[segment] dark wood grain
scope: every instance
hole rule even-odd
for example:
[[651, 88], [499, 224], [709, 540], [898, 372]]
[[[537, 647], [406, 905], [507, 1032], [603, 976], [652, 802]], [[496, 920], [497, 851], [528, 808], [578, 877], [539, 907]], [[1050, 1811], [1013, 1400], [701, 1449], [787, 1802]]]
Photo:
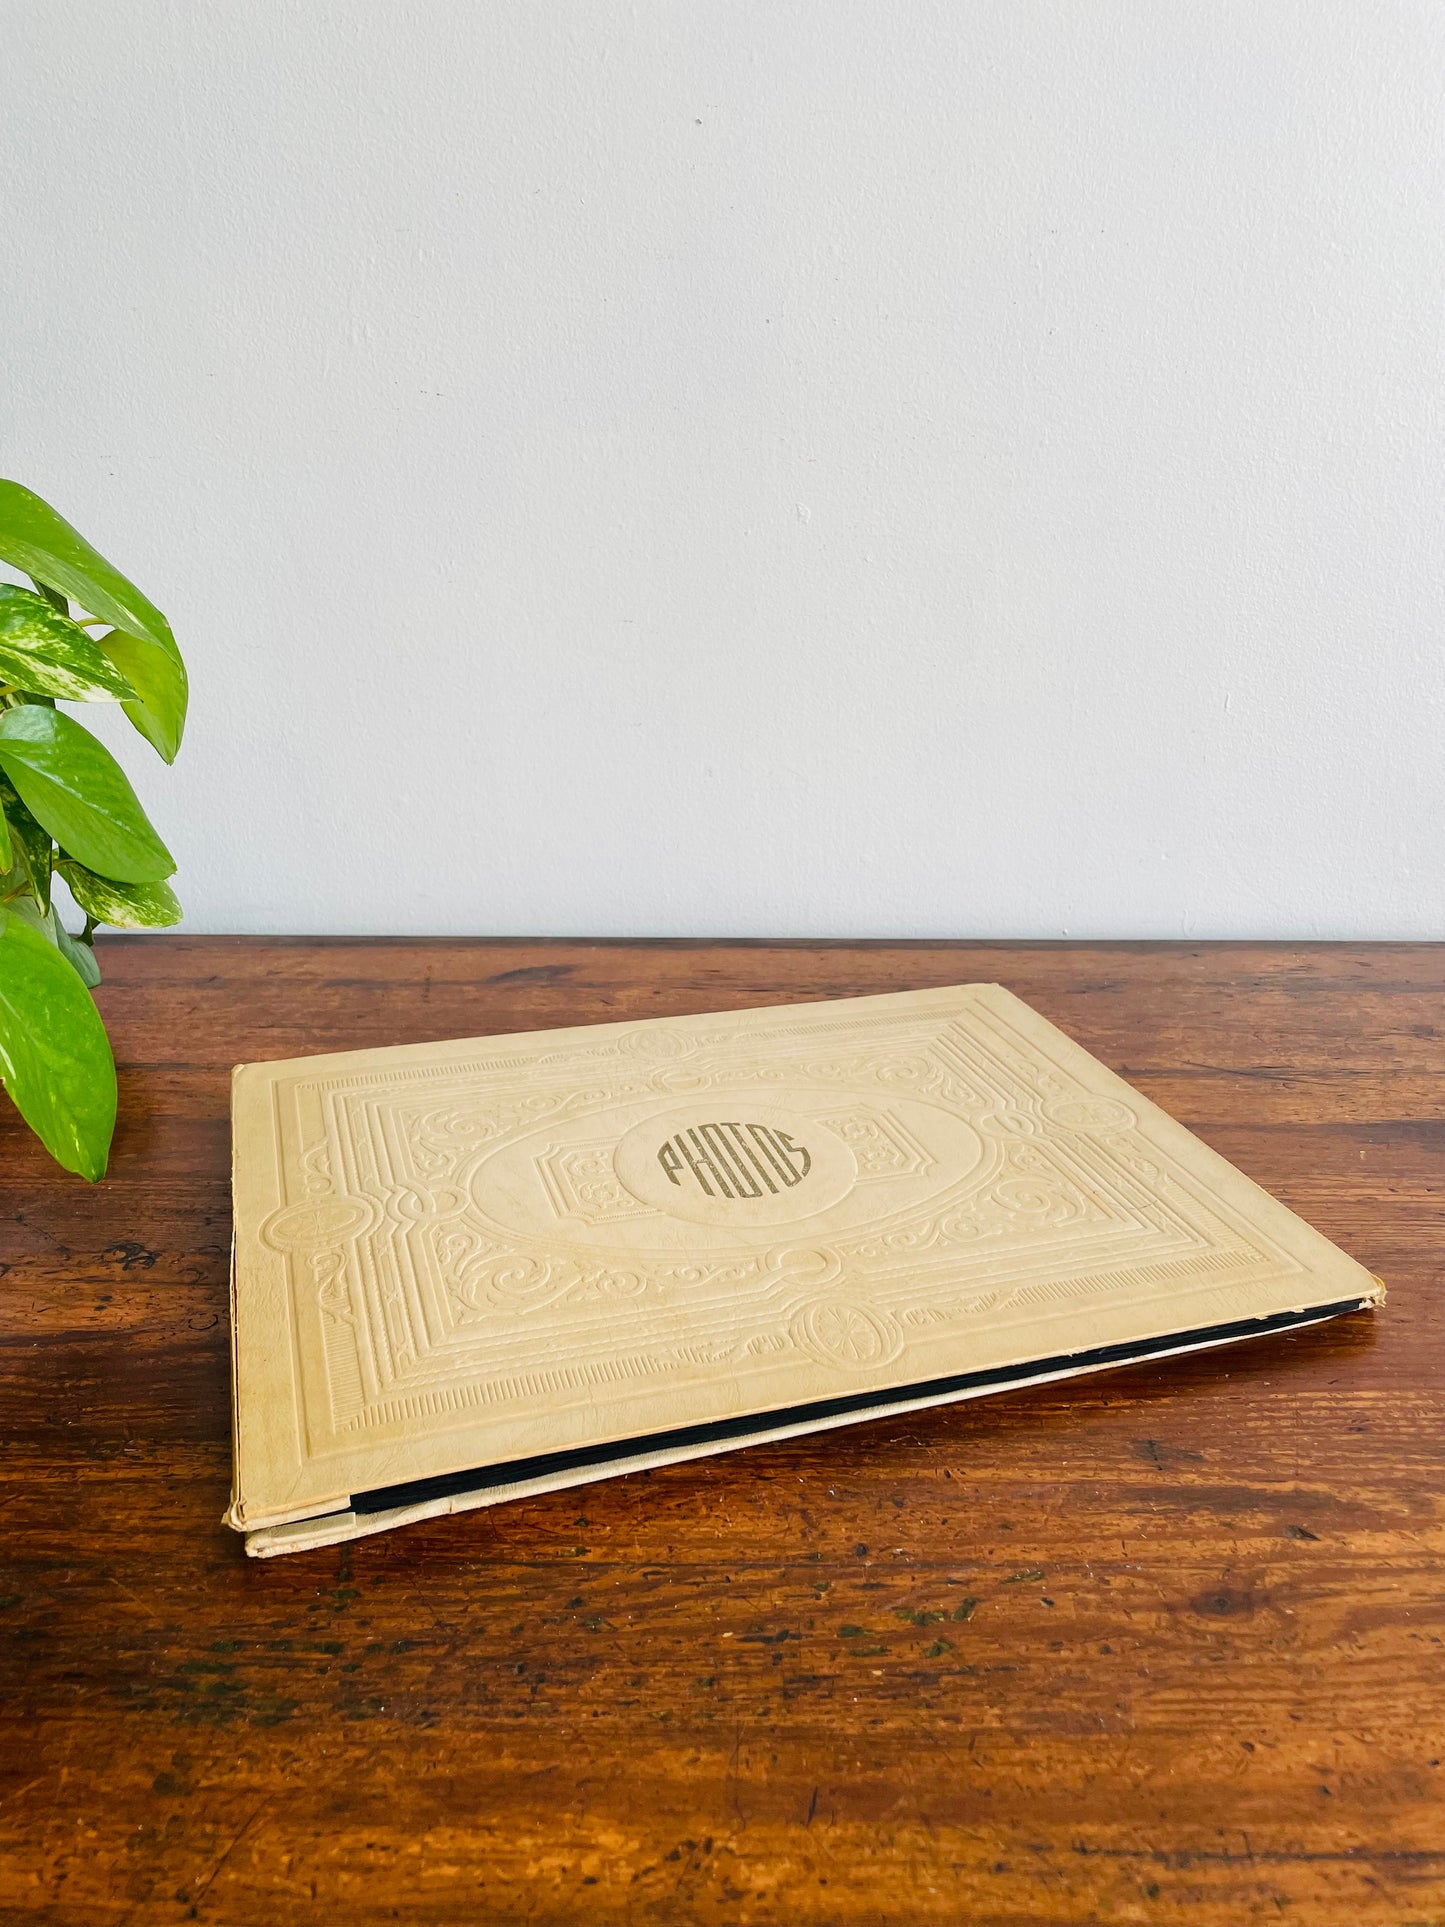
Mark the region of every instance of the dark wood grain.
[[[1344, 1923], [1396, 1927], [1445, 1922], [1445, 1375], [1441, 1198], [1445, 1169], [1445, 950], [1426, 946], [657, 944], [259, 941], [101, 940], [123, 1100], [110, 1178], [93, 1190], [52, 1170], [9, 1113], [0, 1121], [0, 1918], [93, 1927], [112, 1922], [693, 1923]], [[227, 1077], [233, 1062], [323, 1050], [978, 980], [1005, 982], [1387, 1280], [1388, 1308], [1303, 1334], [697, 1463], [273, 1562], [248, 1562], [227, 1528]]]

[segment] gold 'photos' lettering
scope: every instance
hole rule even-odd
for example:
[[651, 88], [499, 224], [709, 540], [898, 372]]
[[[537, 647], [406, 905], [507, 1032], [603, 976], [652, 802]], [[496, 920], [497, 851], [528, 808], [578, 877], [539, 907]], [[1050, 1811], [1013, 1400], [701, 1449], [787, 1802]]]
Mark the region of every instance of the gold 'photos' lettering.
[[812, 1167], [811, 1153], [784, 1131], [760, 1124], [725, 1121], [686, 1128], [667, 1140], [657, 1152], [658, 1160], [673, 1185], [686, 1189], [693, 1181], [705, 1195], [731, 1199], [759, 1198], [766, 1193], [778, 1194], [797, 1185]]

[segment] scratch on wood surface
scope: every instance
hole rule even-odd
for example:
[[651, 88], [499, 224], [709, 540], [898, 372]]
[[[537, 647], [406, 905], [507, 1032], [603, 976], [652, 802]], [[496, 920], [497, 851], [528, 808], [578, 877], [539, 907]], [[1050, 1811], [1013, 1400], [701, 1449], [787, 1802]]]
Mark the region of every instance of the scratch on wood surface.
[[195, 1892], [191, 1904], [192, 1915], [197, 1913], [206, 1893], [237, 1846], [265, 1810], [271, 1805], [274, 1796], [267, 1794], [257, 1804], [252, 1812], [221, 1853]]

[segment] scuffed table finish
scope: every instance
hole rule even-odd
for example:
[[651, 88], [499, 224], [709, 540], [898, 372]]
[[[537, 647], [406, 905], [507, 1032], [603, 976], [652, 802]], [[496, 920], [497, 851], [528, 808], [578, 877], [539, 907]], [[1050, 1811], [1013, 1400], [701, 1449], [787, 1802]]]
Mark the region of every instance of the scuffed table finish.
[[[0, 1919], [58, 1923], [163, 1922], [899, 1923], [1414, 1923], [1445, 1921], [1445, 1406], [1439, 1197], [1445, 1129], [1445, 951], [1429, 946], [900, 945], [278, 942], [101, 939], [123, 1100], [110, 1179], [94, 1190], [54, 1173], [8, 1111], [0, 1122], [0, 1434]], [[972, 981], [1003, 981], [1388, 1281], [1387, 1309], [1310, 1332], [745, 1452], [260, 1565], [218, 1521], [228, 1488], [228, 1070], [237, 1060]]]

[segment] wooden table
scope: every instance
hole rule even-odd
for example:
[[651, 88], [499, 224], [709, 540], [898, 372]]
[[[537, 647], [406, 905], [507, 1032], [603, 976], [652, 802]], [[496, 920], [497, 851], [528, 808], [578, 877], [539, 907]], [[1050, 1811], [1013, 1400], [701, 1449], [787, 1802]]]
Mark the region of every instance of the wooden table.
[[[0, 1919], [94, 1927], [108, 1922], [719, 1923], [1419, 1923], [1445, 1920], [1445, 1419], [1440, 1195], [1445, 1139], [1445, 951], [1427, 946], [630, 944], [203, 940], [101, 940], [123, 1100], [110, 1178], [93, 1189], [50, 1168], [8, 1112], [0, 1126], [0, 1437]], [[219, 1517], [228, 1492], [228, 1073], [233, 1062], [331, 1049], [978, 980], [1005, 982], [1386, 1279], [1388, 1308], [1309, 1332], [737, 1454], [272, 1562], [249, 1562]]]

